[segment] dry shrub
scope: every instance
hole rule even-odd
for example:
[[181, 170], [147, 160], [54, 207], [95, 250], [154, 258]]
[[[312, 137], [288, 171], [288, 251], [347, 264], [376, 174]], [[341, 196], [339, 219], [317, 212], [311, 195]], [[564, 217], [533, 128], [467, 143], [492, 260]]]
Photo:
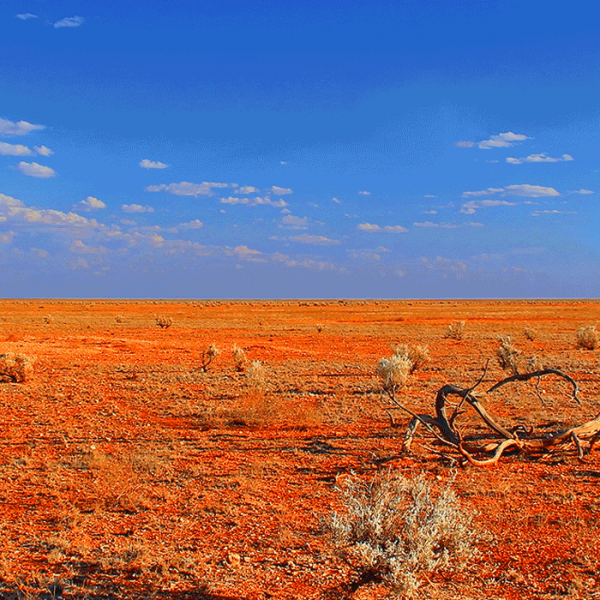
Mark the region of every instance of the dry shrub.
[[381, 359], [377, 366], [376, 371], [377, 375], [382, 381], [383, 389], [392, 392], [398, 388], [403, 387], [406, 383], [412, 368], [412, 363], [406, 356], [394, 354], [390, 357]]
[[155, 322], [157, 326], [164, 329], [168, 328], [173, 324], [173, 320], [171, 317], [163, 316], [160, 315], [155, 317]]
[[430, 357], [427, 345], [403, 345], [394, 347], [394, 355], [396, 356], [403, 357], [409, 360], [411, 364], [410, 371], [411, 374], [422, 367], [430, 361]]
[[266, 387], [266, 371], [263, 364], [259, 361], [255, 360], [251, 364], [247, 371], [246, 375], [250, 386], [255, 389], [261, 390]]
[[501, 343], [496, 352], [499, 363], [502, 369], [510, 371], [513, 374], [518, 374], [518, 365], [521, 355], [521, 351], [516, 348], [512, 345], [510, 336], [500, 336], [497, 340]]
[[465, 325], [465, 321], [456, 321], [449, 324], [446, 331], [445, 337], [451, 339], [460, 340], [463, 338]]
[[400, 596], [414, 597], [423, 580], [435, 572], [461, 570], [476, 551], [474, 544], [481, 538], [473, 529], [473, 513], [461, 508], [455, 493], [450, 488], [450, 484], [433, 493], [429, 483], [421, 476], [414, 479], [394, 475], [388, 471], [364, 483], [354, 476], [347, 479], [340, 491], [342, 511], [333, 513], [328, 523], [332, 541], [338, 552], [358, 574], [358, 581], [353, 585], [354, 589], [371, 582], [380, 582], [388, 585]]
[[248, 360], [244, 350], [236, 345], [234, 345], [232, 351], [234, 364], [236, 371], [241, 372], [245, 371], [248, 363]]
[[7, 354], [0, 354], [0, 382], [7, 383], [22, 383], [32, 378], [34, 367], [34, 359], [21, 354], [5, 353]]
[[220, 352], [218, 348], [217, 348], [215, 344], [210, 344], [208, 348], [202, 351], [201, 358], [202, 363], [199, 368], [204, 372], [207, 372], [209, 366], [212, 361]]
[[536, 336], [536, 333], [533, 329], [529, 327], [525, 327], [523, 331], [523, 336], [530, 341], [534, 340]]
[[588, 326], [586, 327], [582, 327], [576, 332], [577, 347], [584, 349], [593, 350], [597, 348], [600, 342], [599, 335], [597, 331], [595, 326]]

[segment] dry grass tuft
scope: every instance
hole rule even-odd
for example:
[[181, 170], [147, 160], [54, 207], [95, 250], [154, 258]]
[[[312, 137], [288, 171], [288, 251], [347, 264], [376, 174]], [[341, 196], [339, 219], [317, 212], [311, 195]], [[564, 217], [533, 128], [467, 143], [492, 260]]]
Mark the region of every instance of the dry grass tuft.
[[510, 336], [500, 336], [497, 340], [501, 343], [496, 352], [499, 363], [502, 369], [510, 371], [513, 374], [518, 374], [518, 365], [522, 352], [512, 345]]
[[202, 351], [201, 359], [202, 363], [199, 368], [204, 372], [207, 372], [209, 365], [220, 352], [218, 348], [217, 348], [215, 344], [210, 344], [208, 348]]
[[433, 494], [429, 483], [422, 476], [410, 479], [387, 472], [365, 483], [354, 476], [347, 480], [341, 490], [342, 512], [333, 513], [328, 524], [332, 542], [341, 556], [358, 573], [358, 580], [352, 585], [354, 589], [371, 582], [379, 582], [389, 585], [398, 596], [413, 597], [428, 575], [435, 572], [461, 570], [476, 552], [474, 544], [480, 539], [473, 527], [473, 512], [462, 509], [454, 492], [447, 486]]
[[533, 341], [536, 337], [536, 332], [530, 327], [525, 327], [523, 331], [523, 334], [528, 341]]
[[248, 364], [248, 360], [244, 350], [236, 345], [234, 345], [232, 351], [234, 364], [236, 371], [241, 372], [245, 371]]
[[170, 317], [159, 315], [155, 317], [155, 322], [158, 327], [165, 329], [170, 327], [173, 323], [173, 319]]
[[445, 337], [450, 339], [461, 340], [463, 339], [465, 326], [465, 321], [456, 321], [449, 324], [446, 331]]
[[264, 365], [259, 361], [254, 360], [251, 364], [246, 373], [247, 378], [250, 386], [255, 389], [261, 390], [265, 388], [267, 383], [266, 376], [266, 371]]
[[21, 354], [6, 353], [0, 355], [0, 382], [7, 383], [22, 383], [32, 378], [34, 370], [34, 359]]
[[382, 381], [383, 389], [392, 392], [399, 388], [403, 387], [406, 383], [411, 372], [412, 367], [412, 363], [406, 356], [394, 354], [390, 357], [381, 359], [377, 366], [376, 371], [377, 375]]
[[576, 333], [577, 347], [584, 349], [592, 350], [596, 349], [599, 345], [600, 341], [599, 335], [597, 331], [595, 326], [589, 326], [585, 327], [581, 327]]
[[394, 356], [403, 357], [409, 360], [411, 364], [410, 371], [411, 374], [420, 369], [431, 360], [427, 345], [403, 345], [394, 347]]

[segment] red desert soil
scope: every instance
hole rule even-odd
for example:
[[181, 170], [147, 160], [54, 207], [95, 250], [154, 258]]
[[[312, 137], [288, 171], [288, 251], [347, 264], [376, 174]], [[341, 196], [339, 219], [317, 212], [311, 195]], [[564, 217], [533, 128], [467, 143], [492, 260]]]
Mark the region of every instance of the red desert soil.
[[[0, 598], [154, 598], [185, 599], [343, 598], [356, 575], [337, 555], [323, 523], [340, 505], [339, 484], [352, 473], [366, 480], [386, 468], [410, 477], [422, 474], [436, 485], [450, 481], [466, 511], [476, 511], [475, 527], [488, 533], [467, 570], [451, 574], [429, 573], [420, 592], [422, 598], [469, 599], [600, 598], [600, 542], [598, 537], [600, 462], [598, 446], [581, 463], [573, 450], [538, 458], [512, 453], [490, 467], [460, 467], [432, 436], [420, 430], [407, 457], [399, 452], [409, 416], [393, 412], [398, 427], [392, 427], [374, 367], [397, 344], [428, 344], [431, 359], [399, 394], [403, 402], [419, 413], [432, 413], [436, 391], [448, 382], [467, 387], [476, 382], [491, 357], [481, 390], [507, 376], [495, 358], [499, 335], [510, 335], [525, 365], [534, 356], [545, 366], [559, 368], [579, 382], [581, 406], [570, 400], [566, 383], [554, 377], [543, 378], [540, 402], [533, 381], [506, 386], [485, 403], [505, 424], [534, 424], [550, 432], [585, 422], [600, 413], [600, 351], [577, 348], [576, 330], [600, 322], [600, 303], [593, 301], [138, 301], [96, 301], [0, 300], [0, 353], [19, 353], [36, 358], [34, 375], [25, 383], [0, 383]], [[243, 349], [249, 363], [260, 361], [265, 369], [262, 377], [234, 368], [233, 345]], [[388, 597], [385, 586], [367, 585], [352, 596], [362, 600]], [[462, 340], [445, 337], [449, 322], [466, 321]], [[221, 351], [203, 373], [202, 353], [212, 343]], [[159, 328], [156, 317], [173, 320], [171, 327]], [[479, 425], [465, 415], [465, 427]]]

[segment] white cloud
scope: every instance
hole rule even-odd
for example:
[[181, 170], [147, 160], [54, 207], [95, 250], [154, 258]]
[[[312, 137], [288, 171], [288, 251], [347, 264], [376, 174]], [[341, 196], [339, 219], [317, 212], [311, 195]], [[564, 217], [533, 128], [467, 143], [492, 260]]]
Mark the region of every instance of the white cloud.
[[339, 245], [341, 242], [338, 240], [328, 238], [324, 236], [304, 234], [296, 236], [289, 237], [290, 240], [306, 244], [325, 245]]
[[8, 120], [0, 118], [0, 135], [12, 136], [17, 135], [25, 135], [35, 130], [45, 129], [45, 126], [39, 125], [34, 125], [25, 121], [21, 121], [14, 123]]
[[95, 227], [99, 225], [95, 219], [88, 219], [72, 212], [66, 213], [51, 209], [34, 209], [22, 206], [13, 206], [8, 209], [8, 214], [9, 220], [20, 220], [32, 224], [37, 224], [59, 226], [90, 226]]
[[79, 202], [74, 205], [73, 208], [81, 210], [97, 210], [106, 208], [108, 206], [104, 202], [92, 196], [88, 196], [86, 199]]
[[226, 198], [221, 198], [220, 202], [225, 204], [253, 206], [264, 205], [280, 208], [288, 206], [286, 202], [281, 199], [277, 200], [273, 200], [268, 197], [254, 197], [250, 198], [246, 197], [230, 197]]
[[582, 187], [582, 189], [570, 192], [570, 193], [574, 194], [578, 194], [585, 195], [593, 194], [594, 192], [591, 190], [583, 189]]
[[463, 148], [470, 148], [476, 145], [481, 149], [488, 149], [513, 146], [516, 142], [520, 142], [529, 139], [527, 136], [520, 134], [516, 134], [512, 132], [505, 132], [498, 135], [493, 135], [488, 139], [476, 143], [471, 141], [460, 141], [455, 144], [456, 147]]
[[524, 197], [532, 197], [559, 196], [559, 192], [555, 188], [526, 184], [521, 184], [519, 185], [510, 185], [505, 188], [505, 192], [506, 194]]
[[35, 146], [34, 149], [37, 153], [38, 154], [44, 156], [49, 156], [53, 154], [54, 154], [54, 152], [45, 146], [43, 145], [41, 146]]
[[165, 191], [175, 195], [186, 196], [213, 195], [212, 188], [221, 188], [236, 187], [235, 184], [208, 182], [203, 182], [199, 184], [188, 182], [152, 185], [146, 187], [144, 191], [153, 192], [158, 192]]
[[425, 198], [437, 198], [437, 196], [435, 195], [429, 194], [424, 195]]
[[22, 13], [20, 14], [16, 14], [15, 17], [22, 20], [27, 20], [35, 18], [37, 18], [37, 15], [30, 13]]
[[461, 213], [469, 215], [474, 214], [477, 209], [490, 207], [505, 206], [515, 206], [517, 203], [501, 200], [483, 200], [481, 201], [470, 201], [463, 204], [460, 210]]
[[362, 223], [358, 225], [358, 229], [368, 232], [376, 232], [381, 230], [381, 228], [379, 225], [373, 224], [366, 222], [367, 223]]
[[535, 217], [538, 217], [542, 215], [555, 214], [577, 214], [576, 211], [564, 211], [553, 209], [555, 210], [541, 210], [532, 212], [531, 215]]
[[429, 211], [424, 211], [424, 215], [425, 214], [435, 215], [438, 214], [438, 211], [434, 210], [427, 210]]
[[85, 19], [79, 16], [72, 17], [66, 17], [55, 23], [54, 24], [54, 28], [63, 28], [67, 27], [68, 28], [79, 27], [84, 23]]
[[358, 194], [361, 195], [371, 195], [371, 192], [367, 191], [359, 191]]
[[18, 164], [17, 168], [20, 172], [28, 176], [39, 178], [50, 178], [55, 176], [56, 172], [49, 167], [43, 166], [35, 162], [29, 163], [22, 161]]
[[276, 195], [283, 195], [292, 194], [293, 192], [291, 189], [287, 188], [283, 188], [273, 185], [270, 189], [271, 192]]
[[533, 197], [560, 196], [559, 192], [555, 188], [542, 186], [526, 184], [519, 184], [517, 185], [510, 185], [503, 188], [488, 188], [487, 190], [477, 191], [469, 191], [462, 194], [463, 198], [472, 197], [476, 197], [501, 193], [504, 195], [509, 195], [525, 197]]
[[292, 215], [287, 215], [282, 218], [282, 222], [284, 226], [294, 229], [307, 229], [308, 217], [299, 217]]
[[169, 167], [170, 165], [163, 163], [159, 161], [153, 161], [146, 159], [142, 159], [144, 160], [140, 161], [139, 166], [146, 169], [164, 169]]
[[34, 154], [28, 147], [23, 145], [17, 144], [14, 145], [3, 142], [0, 142], [0, 155], [11, 156], [30, 156]]
[[408, 231], [407, 229], [399, 225], [393, 226], [389, 225], [382, 227], [376, 224], [372, 224], [367, 222], [368, 223], [362, 223], [358, 225], [358, 229], [370, 233], [378, 232], [395, 233], [404, 233]]
[[8, 244], [11, 243], [12, 239], [15, 235], [13, 231], [9, 231], [7, 234], [0, 233], [0, 243], [4, 243]]
[[86, 245], [84, 242], [78, 239], [72, 240], [69, 250], [73, 253], [79, 254], [100, 255], [108, 253], [108, 249], [102, 246], [95, 247]]
[[337, 204], [342, 204], [342, 201], [335, 197], [333, 197], [332, 199], [332, 203], [333, 202]]
[[568, 154], [564, 154], [559, 158], [554, 158], [550, 157], [545, 154], [533, 154], [523, 158], [519, 158], [507, 157], [506, 162], [510, 164], [537, 163], [552, 163], [566, 161], [572, 161], [574, 160], [572, 156]]
[[256, 188], [252, 186], [242, 186], [237, 189], [236, 189], [234, 193], [239, 194], [250, 194], [259, 192], [260, 191]]
[[437, 223], [429, 221], [424, 222], [416, 222], [412, 224], [417, 227], [430, 228], [441, 228], [452, 229], [460, 227], [459, 225], [448, 223], [440, 222], [442, 223]]
[[10, 196], [0, 193], [0, 206], [13, 207], [23, 207], [26, 205], [22, 201]]
[[200, 220], [196, 219], [195, 220], [185, 223], [180, 224], [178, 227], [182, 229], [197, 229], [202, 228], [204, 224]]
[[128, 205], [124, 204], [120, 207], [122, 211], [128, 213], [143, 213], [154, 212], [154, 208], [148, 206], [144, 206], [137, 204], [132, 204]]
[[505, 188], [490, 188], [480, 191], [473, 191], [463, 192], [462, 197], [475, 197], [487, 195], [491, 195], [503, 192]]

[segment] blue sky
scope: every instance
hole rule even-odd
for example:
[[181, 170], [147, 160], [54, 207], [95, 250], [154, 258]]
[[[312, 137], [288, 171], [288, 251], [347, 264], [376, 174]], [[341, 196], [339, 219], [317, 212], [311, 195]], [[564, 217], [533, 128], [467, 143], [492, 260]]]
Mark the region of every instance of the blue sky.
[[36, 0], [2, 0], [0, 10], [0, 297], [600, 297], [600, 135], [600, 26], [584, 2], [383, 1], [334, 3], [267, 1], [256, 5], [234, 1], [97, 3]]

